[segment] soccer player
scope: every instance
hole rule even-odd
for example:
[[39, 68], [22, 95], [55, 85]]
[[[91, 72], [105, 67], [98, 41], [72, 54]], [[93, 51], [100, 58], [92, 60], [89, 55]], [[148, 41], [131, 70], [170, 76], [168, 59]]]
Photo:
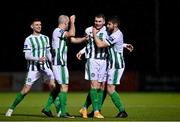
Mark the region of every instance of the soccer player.
[[125, 64], [123, 56], [123, 35], [119, 28], [120, 22], [118, 17], [116, 16], [115, 16], [108, 20], [107, 27], [109, 34], [109, 36], [107, 40], [103, 40], [102, 42], [96, 34], [98, 31], [100, 31], [95, 28], [93, 28], [93, 34], [94, 40], [97, 46], [100, 48], [108, 47], [108, 60], [107, 79], [107, 90], [114, 104], [119, 111], [119, 112], [116, 117], [119, 118], [126, 118], [128, 115], [125, 110], [124, 104], [123, 103], [119, 95], [115, 89], [117, 87], [115, 86], [120, 84], [120, 80], [123, 74], [125, 66]]
[[[104, 101], [106, 97], [107, 90], [105, 89], [106, 85], [105, 87], [106, 81], [105, 83], [106, 79], [106, 76], [104, 76], [102, 81], [104, 82], [100, 82], [100, 86], [98, 86], [97, 95], [98, 93], [98, 108], [100, 112], [101, 110], [101, 108]], [[88, 110], [87, 110], [92, 103], [91, 98], [90, 91], [89, 91], [84, 104], [83, 106], [84, 107], [80, 109], [80, 114], [81, 114], [83, 118], [93, 117], [94, 115], [94, 111], [93, 111], [89, 113], [88, 114]], [[86, 47], [85, 47], [79, 51], [76, 55], [77, 59], [80, 60], [81, 60], [81, 57], [84, 53], [85, 54], [85, 58], [88, 59], [85, 53], [86, 51]]]
[[[103, 104], [107, 94], [107, 90], [106, 88], [107, 84], [106, 80], [107, 78], [107, 74], [106, 76], [105, 74], [103, 83], [101, 83], [100, 88], [98, 91], [100, 92], [99, 96], [101, 99], [99, 101], [99, 105], [98, 103], [99, 107], [99, 109], [100, 111], [102, 107], [102, 103]], [[88, 92], [88, 94], [86, 98], [85, 102], [83, 106], [87, 109], [88, 109], [88, 107], [92, 104], [90, 96], [90, 92]], [[125, 48], [131, 52], [132, 52], [134, 48], [132, 44], [130, 44], [124, 43], [123, 46], [123, 48]], [[77, 53], [76, 56], [78, 60], [81, 60], [81, 57], [84, 53], [85, 55], [85, 47]], [[88, 112], [87, 117], [93, 117], [94, 113], [93, 111], [89, 113]], [[82, 113], [83, 109], [82, 109], [81, 108], [80, 113], [84, 114]]]
[[[62, 117], [63, 118], [74, 118], [74, 116], [70, 115], [67, 111], [67, 96], [69, 80], [69, 74], [67, 66], [67, 58], [68, 46], [68, 42], [76, 43], [80, 43], [84, 41], [87, 38], [83, 37], [78, 39], [70, 38], [74, 36], [75, 36], [75, 15], [70, 16], [70, 18], [66, 15], [60, 15], [58, 19], [58, 27], [54, 29], [52, 36], [52, 67], [55, 78], [55, 79], [58, 83], [60, 87], [59, 86], [59, 91], [52, 91], [50, 94], [48, 101], [46, 105], [43, 109], [42, 112], [49, 117], [53, 116], [52, 115], [52, 111], [51, 113], [50, 108], [51, 104], [56, 100], [54, 99], [59, 99], [59, 103], [57, 104], [60, 104], [58, 112], [58, 116]], [[68, 30], [69, 25], [70, 25], [70, 29]], [[58, 97], [58, 98], [55, 97], [59, 96]], [[60, 90], [60, 94], [59, 92]]]
[[55, 86], [54, 76], [52, 70], [50, 69], [49, 60], [51, 63], [51, 54], [50, 50], [49, 37], [45, 35], [41, 34], [41, 31], [42, 27], [40, 19], [34, 19], [32, 22], [31, 27], [33, 31], [33, 33], [25, 39], [23, 52], [25, 53], [25, 59], [27, 60], [28, 64], [28, 71], [24, 86], [20, 92], [17, 95], [13, 103], [8, 110], [5, 115], [5, 116], [10, 117], [12, 114], [15, 108], [23, 99], [28, 93], [30, 90], [35, 81], [36, 81], [40, 78], [41, 74], [49, 83], [50, 88], [53, 89]]
[[[94, 21], [94, 25], [90, 27], [86, 28], [85, 33], [89, 36], [89, 40], [87, 45], [85, 49], [85, 53], [87, 61], [86, 60], [85, 71], [85, 79], [89, 81], [90, 81], [90, 96], [94, 112], [93, 115], [96, 118], [104, 118], [101, 114], [99, 110], [99, 101], [101, 101], [102, 97], [102, 92], [99, 92], [100, 84], [101, 84], [103, 80], [103, 76], [105, 75], [106, 71], [106, 63], [107, 65], [106, 59], [107, 57], [106, 48], [98, 48], [95, 43], [94, 40], [92, 30], [94, 26], [99, 32], [98, 31], [97, 35], [102, 41], [106, 39], [107, 36], [106, 27], [104, 26], [105, 22], [105, 16], [102, 14], [98, 14], [97, 16], [96, 14]], [[81, 113], [83, 118], [88, 118], [87, 115], [87, 106], [84, 105], [80, 112]]]

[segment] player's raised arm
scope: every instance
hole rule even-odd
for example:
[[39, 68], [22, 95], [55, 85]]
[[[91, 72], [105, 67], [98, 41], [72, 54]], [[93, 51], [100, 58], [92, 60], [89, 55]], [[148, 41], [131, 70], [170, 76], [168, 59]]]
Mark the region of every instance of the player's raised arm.
[[65, 37], [69, 38], [70, 37], [75, 36], [75, 17], [76, 19], [75, 15], [71, 15], [73, 16], [70, 16], [70, 20], [67, 22], [70, 22], [70, 27], [69, 31], [66, 31], [65, 33]]

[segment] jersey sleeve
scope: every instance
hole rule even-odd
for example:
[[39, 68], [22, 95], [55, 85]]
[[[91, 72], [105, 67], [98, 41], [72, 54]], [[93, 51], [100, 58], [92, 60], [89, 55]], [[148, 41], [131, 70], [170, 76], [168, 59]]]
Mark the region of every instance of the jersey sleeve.
[[84, 34], [84, 35], [88, 35], [88, 28], [86, 28]]
[[128, 43], [123, 43], [123, 48], [126, 48], [127, 44]]
[[87, 35], [91, 36], [92, 34], [92, 27], [89, 27], [85, 29], [85, 35]]
[[108, 31], [104, 31], [102, 37], [101, 36], [102, 40], [106, 40], [108, 35], [107, 32]]
[[51, 46], [50, 48], [50, 42], [49, 37], [46, 36], [45, 38], [47, 39], [47, 45], [46, 49], [50, 50]]
[[30, 52], [25, 52], [25, 56], [26, 60], [38, 61], [40, 59], [37, 57], [32, 56], [32, 53]]
[[112, 45], [116, 43], [121, 40], [122, 41], [123, 40], [123, 36], [122, 35], [120, 36], [108, 36], [106, 40], [108, 41], [106, 42], [110, 44], [108, 45]]
[[52, 61], [52, 57], [51, 53], [50, 49], [51, 50], [50, 44], [49, 37], [46, 36], [47, 40], [47, 44], [46, 51], [46, 53], [47, 51], [46, 56], [50, 62]]
[[82, 54], [85, 54], [86, 47], [84, 47], [84, 48], [80, 50], [81, 55]]
[[32, 47], [30, 41], [29, 43], [29, 39], [26, 38], [24, 44], [23, 52], [31, 52], [32, 51]]
[[61, 29], [59, 32], [58, 36], [60, 37], [58, 38], [65, 38], [65, 33], [66, 31]]
[[23, 52], [25, 53], [25, 57], [27, 61], [28, 60], [38, 61], [40, 59], [38, 57], [34, 57], [32, 54], [32, 46], [29, 39], [27, 38], [26, 38], [24, 43], [24, 47]]
[[55, 29], [52, 35], [52, 47], [53, 49], [58, 48], [59, 45], [58, 44], [59, 37], [57, 29], [56, 31]]
[[100, 39], [108, 44], [109, 47], [111, 44], [109, 41], [109, 37], [106, 30], [104, 30], [102, 37]]
[[61, 30], [56, 29], [56, 31], [55, 29], [52, 35], [52, 45], [53, 49], [55, 49], [59, 47], [59, 40], [60, 38], [64, 38], [65, 36], [65, 31], [61, 29]]

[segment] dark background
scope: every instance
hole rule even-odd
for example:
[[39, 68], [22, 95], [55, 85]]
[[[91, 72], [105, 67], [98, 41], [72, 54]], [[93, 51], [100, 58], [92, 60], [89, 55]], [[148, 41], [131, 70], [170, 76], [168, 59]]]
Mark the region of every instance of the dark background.
[[[136, 71], [153, 75], [168, 75], [179, 76], [179, 41], [180, 4], [180, 0], [132, 0], [112, 0], [108, 1], [100, 0], [78, 1], [46, 0], [37, 0], [13, 1], [8, 1], [8, 0], [1, 4], [1, 31], [0, 54], [1, 58], [0, 63], [0, 72], [20, 72], [26, 70], [26, 62], [24, 58], [23, 49], [24, 39], [31, 33], [30, 24], [32, 17], [40, 17], [42, 21], [42, 33], [47, 35], [51, 38], [51, 34], [57, 25], [57, 19], [60, 14], [65, 14], [69, 16], [75, 13], [76, 17], [76, 36], [83, 36], [85, 28], [92, 25], [94, 20], [94, 16], [98, 13], [104, 13], [107, 18], [111, 15], [118, 15], [121, 19], [121, 30], [124, 34], [124, 42], [133, 44], [135, 49], [133, 53], [125, 52], [126, 69], [130, 71]], [[68, 61], [70, 70], [84, 70], [84, 65], [85, 61], [79, 61], [75, 58], [75, 54], [85, 45], [82, 44], [70, 44]]]

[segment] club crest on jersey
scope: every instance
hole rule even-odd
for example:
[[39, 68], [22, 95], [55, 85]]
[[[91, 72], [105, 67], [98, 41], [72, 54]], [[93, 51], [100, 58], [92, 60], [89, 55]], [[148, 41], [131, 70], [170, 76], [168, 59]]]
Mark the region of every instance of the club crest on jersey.
[[95, 73], [91, 73], [91, 77], [95, 77]]
[[31, 78], [28, 78], [27, 81], [30, 82], [31, 82]]

